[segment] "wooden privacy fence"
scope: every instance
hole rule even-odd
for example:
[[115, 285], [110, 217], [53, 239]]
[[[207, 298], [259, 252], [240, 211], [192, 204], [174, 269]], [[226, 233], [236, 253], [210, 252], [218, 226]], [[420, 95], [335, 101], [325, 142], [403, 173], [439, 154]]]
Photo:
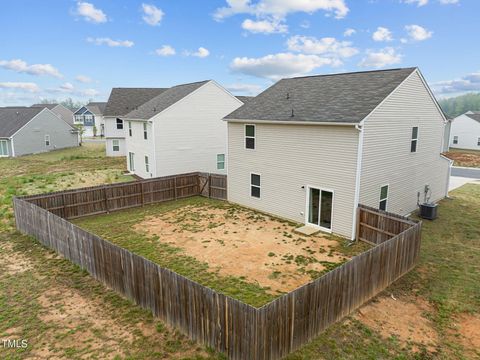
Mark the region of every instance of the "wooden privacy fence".
[[[360, 227], [361, 237], [377, 245], [315, 280], [259, 308], [253, 307], [210, 289], [86, 231], [63, 219], [62, 215], [77, 216], [81, 213], [106, 212], [105, 208], [79, 208], [73, 212], [65, 212], [63, 205], [72, 201], [68, 196], [63, 204], [61, 192], [42, 196], [13, 198], [17, 227], [22, 232], [36, 237], [41, 243], [51, 248], [89, 272], [92, 276], [139, 305], [152, 311], [154, 315], [180, 330], [192, 339], [224, 353], [231, 359], [263, 360], [280, 358], [295, 350], [316, 336], [327, 327], [348, 314], [381, 291], [412, 268], [416, 263], [419, 253], [421, 237], [421, 224], [400, 216], [379, 212], [377, 218], [373, 209], [362, 206], [359, 215], [363, 223]], [[209, 194], [213, 197], [220, 197], [224, 188], [221, 178], [208, 181], [205, 174], [177, 176], [177, 184], [186, 189], [193, 177], [198, 176], [198, 187], [191, 194]], [[159, 200], [154, 194], [171, 191], [172, 177], [168, 178], [147, 180], [150, 185], [144, 187], [143, 195], [147, 202], [165, 201], [171, 198], [172, 194]], [[128, 207], [141, 205], [138, 196], [139, 188], [130, 183], [124, 188], [132, 192], [114, 196], [133, 195], [124, 197], [124, 203], [114, 198], [109, 205]], [[102, 187], [81, 190], [95, 199], [93, 194]], [[177, 193], [177, 198], [188, 195], [184, 193]], [[207, 189], [207, 181], [213, 185]]]
[[97, 186], [24, 197], [28, 201], [65, 219], [72, 219], [85, 216], [106, 213], [114, 211], [184, 198], [199, 195], [206, 196], [217, 199], [227, 199], [226, 175], [211, 174], [195, 172], [191, 173], [129, 182]]

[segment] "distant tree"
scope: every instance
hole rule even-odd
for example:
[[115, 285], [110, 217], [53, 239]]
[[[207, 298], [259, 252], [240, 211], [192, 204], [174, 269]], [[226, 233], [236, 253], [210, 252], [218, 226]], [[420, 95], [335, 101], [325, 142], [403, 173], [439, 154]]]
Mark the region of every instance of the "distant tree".
[[80, 137], [80, 146], [83, 142], [83, 136], [85, 132], [84, 126], [81, 124], [77, 124], [74, 126], [78, 129]]
[[93, 134], [95, 138], [97, 135], [97, 127], [95, 126], [94, 125], [92, 131], [93, 129]]
[[87, 102], [77, 101], [73, 101], [73, 99], [72, 98], [68, 98], [64, 100], [60, 101], [57, 99], [52, 98], [48, 99], [49, 98], [45, 98], [40, 101], [40, 103], [45, 104], [60, 104], [73, 111], [77, 110], [88, 103], [92, 101], [91, 99]]
[[439, 103], [446, 115], [450, 117], [455, 117], [463, 114], [468, 111], [480, 111], [480, 93], [469, 93], [460, 96], [444, 99], [439, 100]]

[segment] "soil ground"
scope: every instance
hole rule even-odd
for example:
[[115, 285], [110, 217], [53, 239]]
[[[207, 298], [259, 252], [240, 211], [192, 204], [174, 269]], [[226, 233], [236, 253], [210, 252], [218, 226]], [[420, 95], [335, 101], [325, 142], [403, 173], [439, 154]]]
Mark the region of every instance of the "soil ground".
[[217, 269], [220, 275], [242, 277], [263, 287], [267, 287], [274, 293], [291, 291], [312, 280], [312, 275], [317, 276], [346, 261], [350, 258], [336, 250], [339, 241], [320, 234], [312, 236], [301, 236], [294, 232], [297, 225], [283, 221], [237, 206], [231, 206], [227, 208], [214, 208], [207, 206], [187, 206], [156, 216], [150, 216], [135, 226], [136, 230], [157, 237], [159, 241], [182, 249], [185, 254], [207, 263], [210, 268]]
[[444, 154], [447, 157], [454, 161], [454, 166], [473, 167], [480, 168], [480, 151], [472, 150], [454, 149], [450, 149], [450, 151]]

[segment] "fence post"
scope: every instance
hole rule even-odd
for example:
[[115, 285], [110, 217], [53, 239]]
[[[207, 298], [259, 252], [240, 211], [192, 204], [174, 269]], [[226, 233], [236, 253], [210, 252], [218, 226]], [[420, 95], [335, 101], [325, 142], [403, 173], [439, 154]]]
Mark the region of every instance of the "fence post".
[[107, 194], [107, 188], [108, 187], [104, 186], [104, 195], [105, 209], [106, 213], [109, 213], [108, 199]]
[[63, 210], [63, 218], [67, 219], [65, 218], [67, 218], [66, 209], [65, 197], [65, 193], [62, 193]]
[[174, 180], [174, 195], [176, 201], [177, 199], [177, 178], [175, 175]]
[[360, 231], [361, 227], [360, 223], [361, 217], [361, 209], [358, 205], [357, 209], [356, 218], [356, 234], [355, 241], [357, 241], [358, 243], [360, 236]]
[[209, 172], [208, 181], [208, 197], [211, 198], [211, 175]]
[[143, 207], [145, 203], [144, 198], [144, 183], [143, 180], [140, 184], [141, 188], [141, 201], [142, 207]]

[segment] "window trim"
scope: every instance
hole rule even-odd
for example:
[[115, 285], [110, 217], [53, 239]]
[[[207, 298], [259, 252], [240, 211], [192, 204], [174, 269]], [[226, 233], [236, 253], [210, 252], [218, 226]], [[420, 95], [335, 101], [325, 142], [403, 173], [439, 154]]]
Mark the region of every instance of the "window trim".
[[[254, 124], [245, 124], [244, 127], [244, 148], [247, 150], [255, 150], [256, 148], [256, 125]], [[247, 136], [247, 126], [253, 126], [254, 130], [254, 136]], [[247, 145], [247, 139], [253, 139], [254, 143], [254, 144], [253, 148], [248, 148]]]
[[[418, 147], [419, 131], [419, 127], [417, 126], [413, 126], [412, 128], [411, 139], [410, 146], [411, 144], [410, 151], [412, 153], [417, 153], [418, 151]], [[416, 136], [415, 138], [413, 133], [415, 128], [417, 129], [416, 132]], [[415, 149], [416, 150], [412, 151], [412, 147], [415, 142]]]
[[[220, 154], [216, 154], [216, 165], [217, 163], [216, 169], [219, 170], [225, 170], [225, 166], [226, 160], [225, 153], [218, 153]], [[218, 157], [221, 155], [223, 155], [223, 159], [221, 162]], [[219, 164], [223, 164], [221, 168], [220, 169]]]
[[145, 121], [143, 124], [143, 136], [144, 140], [148, 140], [148, 133], [147, 124]]
[[[389, 195], [389, 184], [384, 184], [380, 186], [379, 200], [378, 205], [378, 209], [382, 211], [388, 211]], [[383, 189], [386, 185], [387, 189], [387, 196], [384, 198], [380, 197], [382, 196], [382, 187]], [[385, 208], [386, 209], [382, 210], [380, 205], [382, 201], [385, 201]]]
[[454, 136], [453, 137], [452, 144], [457, 145], [458, 143], [459, 137], [460, 136], [456, 135]]
[[135, 170], [135, 153], [133, 152], [128, 152], [129, 156], [129, 160], [128, 166], [129, 164], [129, 170], [130, 172], [134, 172]]
[[[250, 172], [249, 179], [249, 194], [251, 198], [257, 199], [261, 199], [261, 198], [262, 190], [261, 192], [262, 182], [261, 177], [262, 177], [260, 173]], [[260, 185], [253, 185], [252, 182], [252, 175], [256, 175], [260, 177]], [[252, 193], [252, 187], [255, 187], [259, 189], [260, 195], [259, 197], [253, 196]]]
[[123, 130], [124, 128], [124, 121], [122, 119], [118, 118], [116, 118], [116, 129], [119, 130]]
[[132, 129], [132, 122], [130, 121], [128, 121], [128, 129], [129, 137], [132, 137], [133, 132]]
[[150, 173], [150, 168], [149, 157], [150, 156], [146, 155], [144, 156], [145, 168], [146, 173]]
[[1, 151], [2, 146], [1, 144], [4, 143], [5, 143], [6, 154], [0, 154], [0, 157], [9, 157], [10, 155], [8, 145], [8, 140], [4, 139], [0, 139], [0, 151]]
[[[119, 152], [120, 150], [120, 143], [119, 139], [112, 139], [112, 151], [115, 152]], [[115, 142], [117, 142], [117, 145], [115, 145]], [[114, 149], [117, 147], [117, 150]]]
[[50, 139], [50, 135], [49, 134], [45, 134], [44, 140], [45, 142], [45, 147], [49, 147], [51, 143]]

